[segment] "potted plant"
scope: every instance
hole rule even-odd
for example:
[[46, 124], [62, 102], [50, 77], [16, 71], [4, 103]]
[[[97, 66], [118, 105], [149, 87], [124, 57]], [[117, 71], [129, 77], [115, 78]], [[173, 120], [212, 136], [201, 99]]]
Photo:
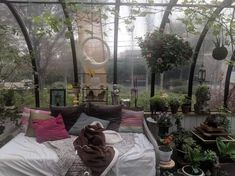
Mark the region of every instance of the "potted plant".
[[192, 148], [187, 151], [187, 155], [190, 163], [190, 165], [187, 165], [182, 168], [182, 172], [187, 176], [203, 176], [205, 175], [202, 169], [199, 168], [201, 162], [206, 161], [215, 162], [217, 158], [217, 156], [215, 152], [211, 150], [207, 150], [203, 152], [201, 149], [201, 147], [197, 145], [198, 146], [196, 146]]
[[193, 139], [191, 134], [190, 131], [181, 130], [173, 133], [174, 137], [174, 141], [177, 155], [179, 162], [180, 160], [182, 164], [188, 163], [187, 157], [187, 152], [196, 146], [196, 141]]
[[171, 156], [173, 152], [173, 150], [171, 146], [170, 146], [173, 140], [173, 136], [172, 135], [168, 135], [166, 136], [162, 139], [160, 139], [160, 143], [163, 144], [159, 146], [160, 156], [160, 162], [161, 162], [165, 163], [170, 161], [171, 160]]
[[191, 110], [191, 98], [187, 96], [185, 96], [182, 100], [181, 106], [182, 110], [183, 113], [186, 114], [190, 112]]
[[165, 136], [168, 132], [169, 131], [169, 127], [171, 127], [172, 126], [171, 117], [167, 112], [162, 112], [158, 114], [157, 117], [157, 122], [158, 128], [159, 130], [158, 135], [161, 137]]
[[147, 33], [144, 38], [139, 38], [139, 45], [141, 49], [142, 56], [146, 59], [148, 65], [151, 69], [152, 72], [161, 73], [172, 69], [176, 67], [184, 65], [189, 61], [191, 57], [193, 52], [191, 47], [188, 42], [183, 40], [183, 39], [178, 36], [174, 34], [169, 34], [163, 33], [156, 29], [151, 33]]
[[167, 101], [168, 95], [165, 93], [159, 93], [161, 94], [156, 94], [156, 95], [150, 98], [150, 104], [152, 113], [153, 112], [166, 112], [168, 109], [168, 99]]
[[196, 104], [194, 104], [194, 107], [195, 113], [200, 114], [209, 114], [210, 112], [208, 101], [209, 101], [211, 97], [210, 92], [210, 90], [208, 86], [203, 85], [198, 87], [195, 94], [196, 98]]
[[230, 142], [232, 141], [226, 142], [224, 142], [222, 138], [218, 137], [216, 140], [216, 144], [219, 152], [220, 160], [220, 161], [224, 162], [231, 161], [235, 161], [235, 142]]
[[178, 111], [179, 106], [180, 108], [180, 102], [178, 98], [174, 97], [170, 98], [169, 99], [169, 104], [172, 114], [176, 114]]

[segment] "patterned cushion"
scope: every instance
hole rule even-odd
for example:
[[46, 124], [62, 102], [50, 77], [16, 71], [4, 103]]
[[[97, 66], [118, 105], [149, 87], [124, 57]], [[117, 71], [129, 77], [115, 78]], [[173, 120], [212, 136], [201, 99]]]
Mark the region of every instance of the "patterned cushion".
[[124, 110], [123, 108], [122, 112], [122, 116], [121, 123], [119, 130], [119, 132], [128, 132], [139, 133], [143, 133], [143, 123], [144, 115], [144, 111], [140, 111]]
[[29, 123], [30, 111], [35, 111], [33, 112], [41, 114], [45, 114], [49, 115], [50, 113], [50, 111], [41, 110], [28, 108], [29, 107], [24, 107], [21, 114], [21, 118], [20, 123], [22, 132], [23, 132], [25, 133], [27, 129]]

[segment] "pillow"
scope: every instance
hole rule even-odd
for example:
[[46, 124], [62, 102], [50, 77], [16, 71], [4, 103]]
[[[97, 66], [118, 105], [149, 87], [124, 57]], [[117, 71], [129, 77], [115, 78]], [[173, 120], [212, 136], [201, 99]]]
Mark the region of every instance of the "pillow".
[[30, 111], [33, 111], [40, 114], [45, 114], [49, 115], [50, 113], [50, 111], [46, 111], [42, 110], [32, 109], [25, 107], [24, 107], [22, 111], [21, 116], [20, 123], [22, 132], [23, 132], [25, 133], [27, 129], [29, 121], [30, 113]]
[[70, 128], [74, 125], [81, 113], [85, 111], [85, 106], [83, 103], [82, 105], [76, 106], [52, 106], [51, 109], [51, 115], [55, 117], [59, 115], [60, 114], [62, 115], [66, 130], [69, 131]]
[[143, 123], [144, 115], [144, 111], [140, 111], [124, 110], [123, 108], [122, 112], [122, 116], [121, 123], [119, 130], [119, 132], [128, 132], [139, 133], [143, 133]]
[[26, 131], [25, 136], [31, 137], [35, 137], [34, 128], [33, 130], [32, 121], [35, 120], [43, 120], [53, 118], [52, 116], [45, 114], [36, 113], [36, 112], [32, 110], [31, 112], [30, 110], [30, 114], [28, 126]]
[[109, 130], [111, 130], [118, 131], [119, 125], [120, 127], [121, 119], [122, 106], [120, 105], [98, 105], [92, 104], [90, 103], [88, 107], [87, 114], [90, 116], [97, 117], [97, 118], [110, 121], [110, 123], [107, 128]]
[[66, 131], [62, 116], [60, 115], [57, 116], [59, 117], [42, 120], [33, 120], [33, 126], [35, 133], [37, 142], [40, 143], [48, 141], [53, 141], [68, 138], [70, 137], [67, 131]]
[[109, 121], [100, 119], [95, 117], [89, 116], [84, 113], [82, 113], [76, 122], [73, 126], [69, 131], [69, 134], [78, 136], [80, 132], [85, 126], [90, 125], [92, 122], [97, 121], [95, 122], [100, 122], [103, 126], [106, 129], [109, 123]]

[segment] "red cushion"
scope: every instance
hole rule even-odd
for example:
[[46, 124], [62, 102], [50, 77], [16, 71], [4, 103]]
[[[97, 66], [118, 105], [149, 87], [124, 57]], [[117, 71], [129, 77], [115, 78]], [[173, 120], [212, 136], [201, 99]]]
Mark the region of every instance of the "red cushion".
[[60, 114], [55, 118], [53, 118], [45, 120], [33, 120], [33, 127], [34, 129], [37, 142], [41, 143], [47, 141], [53, 141], [68, 138], [70, 137], [68, 133], [65, 128], [62, 116]]

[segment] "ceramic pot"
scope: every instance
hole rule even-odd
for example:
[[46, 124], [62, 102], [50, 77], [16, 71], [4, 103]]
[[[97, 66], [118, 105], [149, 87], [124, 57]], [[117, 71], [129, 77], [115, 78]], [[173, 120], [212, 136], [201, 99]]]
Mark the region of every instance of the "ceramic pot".
[[193, 174], [193, 171], [191, 166], [189, 165], [187, 165], [183, 167], [182, 170], [182, 171], [185, 176], [205, 176], [204, 172], [199, 168], [198, 167], [199, 172], [197, 174]]
[[173, 152], [172, 148], [170, 148], [165, 146], [161, 146], [159, 147], [160, 155], [160, 161], [165, 162], [169, 162], [171, 160], [171, 156]]
[[170, 107], [172, 114], [176, 114], [178, 112], [179, 106], [170, 106]]
[[181, 104], [182, 111], [185, 115], [186, 114], [190, 112], [191, 110], [191, 105], [189, 105], [183, 104], [182, 106]]

